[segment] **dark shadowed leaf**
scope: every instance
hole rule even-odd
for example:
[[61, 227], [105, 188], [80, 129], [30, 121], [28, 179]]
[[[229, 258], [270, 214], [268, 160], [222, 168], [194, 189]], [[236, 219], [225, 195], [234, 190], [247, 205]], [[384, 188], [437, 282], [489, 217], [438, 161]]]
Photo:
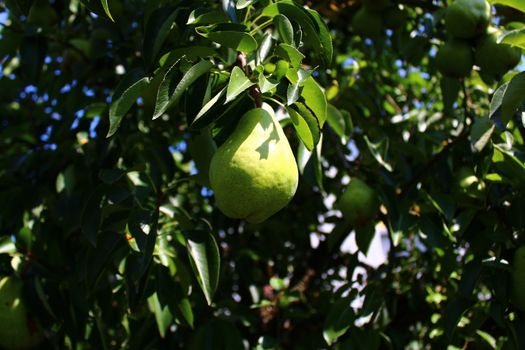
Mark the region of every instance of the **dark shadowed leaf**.
[[107, 136], [108, 137], [112, 136], [118, 129], [123, 118], [132, 106], [143, 93], [148, 86], [150, 79], [142, 75], [142, 69], [136, 69], [129, 72], [121, 81], [117, 87], [112, 97], [112, 101], [109, 112], [110, 126]]
[[352, 326], [356, 318], [353, 308], [350, 305], [353, 299], [349, 298], [343, 298], [338, 300], [332, 305], [328, 314], [325, 320], [323, 331], [323, 336], [328, 345], [331, 345], [336, 342], [339, 337], [346, 333], [348, 329]]
[[180, 9], [181, 8], [167, 7], [163, 7], [154, 11], [148, 18], [145, 30], [143, 46], [144, 58], [147, 67], [151, 67], [168, 35], [175, 25], [175, 19]]

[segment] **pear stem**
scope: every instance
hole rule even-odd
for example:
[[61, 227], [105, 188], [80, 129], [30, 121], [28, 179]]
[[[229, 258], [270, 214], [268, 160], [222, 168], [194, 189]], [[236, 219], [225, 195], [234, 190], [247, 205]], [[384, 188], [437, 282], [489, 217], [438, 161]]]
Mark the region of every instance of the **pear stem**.
[[257, 108], [261, 108], [262, 104], [262, 95], [260, 90], [258, 86], [256, 85], [255, 85], [251, 87], [250, 92], [252, 96], [253, 97]]

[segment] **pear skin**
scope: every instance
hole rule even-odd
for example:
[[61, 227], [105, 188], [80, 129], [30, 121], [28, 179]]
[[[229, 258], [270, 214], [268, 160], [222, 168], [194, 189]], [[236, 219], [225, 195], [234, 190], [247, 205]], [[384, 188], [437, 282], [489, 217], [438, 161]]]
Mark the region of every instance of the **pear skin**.
[[342, 212], [344, 220], [355, 227], [361, 227], [370, 223], [376, 217], [379, 207], [379, 201], [375, 191], [362, 180], [354, 176], [339, 199], [337, 205], [338, 209]]
[[298, 185], [298, 170], [295, 158], [285, 135], [272, 110], [261, 108], [255, 108], [243, 115], [234, 131], [226, 141], [218, 148], [211, 161], [209, 173], [211, 187], [214, 192], [217, 206], [227, 217], [243, 219], [251, 223], [261, 223], [288, 204], [294, 195]]
[[491, 14], [490, 4], [485, 0], [457, 0], [447, 8], [445, 16], [445, 26], [448, 34], [456, 38], [467, 39], [475, 37], [484, 33], [490, 22]]
[[480, 38], [476, 46], [475, 53], [475, 64], [480, 68], [481, 72], [493, 77], [498, 80], [506, 73], [518, 65], [521, 59], [521, 49], [517, 47], [513, 47], [506, 44], [498, 44], [497, 39], [501, 32], [496, 29], [489, 29], [487, 34]]
[[11, 275], [10, 277], [5, 277], [0, 280], [0, 347], [8, 349], [26, 349], [36, 347], [43, 339], [43, 334], [36, 322], [29, 314], [22, 297], [22, 281]]
[[469, 43], [462, 40], [451, 39], [444, 44], [439, 50], [436, 55], [435, 62], [437, 68], [443, 75], [454, 78], [461, 78], [470, 75], [474, 62], [474, 53]]

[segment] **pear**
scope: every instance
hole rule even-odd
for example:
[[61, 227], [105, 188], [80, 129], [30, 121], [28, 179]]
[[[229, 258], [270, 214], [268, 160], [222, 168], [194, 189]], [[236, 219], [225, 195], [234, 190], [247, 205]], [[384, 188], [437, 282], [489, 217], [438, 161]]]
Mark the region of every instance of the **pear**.
[[241, 117], [235, 130], [229, 137], [217, 150], [211, 160], [209, 174], [211, 187], [214, 192], [217, 206], [227, 217], [243, 219], [251, 223], [261, 223], [288, 204], [294, 195], [298, 185], [298, 170], [295, 158], [285, 135], [271, 108], [265, 104], [264, 108], [256, 108], [247, 112]]
[[495, 28], [491, 28], [477, 43], [475, 51], [475, 64], [480, 68], [482, 73], [493, 77], [497, 80], [506, 73], [518, 65], [521, 59], [521, 49], [517, 47], [513, 47], [506, 44], [498, 44], [497, 39], [501, 32]]
[[27, 19], [28, 22], [38, 25], [42, 27], [46, 27], [51, 26], [57, 23], [59, 18], [57, 13], [48, 1], [42, 0], [37, 0], [31, 7], [28, 14]]
[[469, 39], [484, 33], [490, 22], [491, 12], [490, 4], [485, 0], [457, 0], [447, 8], [445, 16], [445, 26], [448, 34], [458, 38]]
[[357, 12], [353, 15], [351, 22], [352, 27], [355, 33], [362, 37], [367, 38], [374, 39], [378, 39], [382, 36], [384, 29], [383, 25], [382, 16], [380, 12], [371, 11], [365, 6], [361, 6]]
[[474, 60], [474, 55], [471, 47], [467, 42], [460, 40], [453, 39], [448, 41], [441, 47], [436, 55], [435, 62], [437, 68], [443, 75], [454, 78], [461, 78], [469, 75], [473, 66]]
[[525, 246], [521, 246], [515, 251], [512, 270], [511, 285], [511, 300], [514, 305], [520, 310], [525, 311]]
[[10, 277], [5, 277], [0, 280], [0, 347], [8, 349], [24, 349], [33, 348], [40, 344], [43, 339], [43, 335], [35, 320], [31, 318], [22, 298], [22, 281], [11, 275]]
[[375, 191], [371, 188], [361, 179], [355, 177], [354, 176], [339, 199], [336, 206], [342, 212], [344, 220], [353, 226], [360, 227], [367, 225], [375, 218], [379, 207], [379, 202]]

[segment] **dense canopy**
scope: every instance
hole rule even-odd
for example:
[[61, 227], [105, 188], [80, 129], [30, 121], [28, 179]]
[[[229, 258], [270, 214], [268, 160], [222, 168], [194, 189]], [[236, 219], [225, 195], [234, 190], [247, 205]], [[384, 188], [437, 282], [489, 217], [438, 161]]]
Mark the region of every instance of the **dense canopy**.
[[[522, 0], [340, 0], [297, 1], [285, 0], [7, 0], [0, 3], [0, 277], [9, 276], [27, 313], [26, 327], [17, 334], [33, 333], [32, 337], [14, 337], [0, 346], [17, 347], [36, 340], [41, 348], [70, 349], [525, 349], [525, 65], [520, 63], [525, 45], [525, 6]], [[227, 217], [218, 207], [207, 171], [215, 151], [232, 135], [242, 114], [266, 104], [274, 110], [297, 163], [267, 156], [299, 171], [298, 188], [290, 203], [260, 224]], [[0, 329], [13, 326], [13, 310], [0, 308]], [[250, 203], [260, 198], [246, 190], [245, 197], [229, 199], [228, 205]], [[260, 156], [243, 158], [256, 162], [242, 186], [250, 188]], [[352, 195], [341, 196], [352, 181], [363, 186]], [[221, 196], [229, 196], [230, 180], [221, 182]], [[217, 164], [219, 178], [230, 173]], [[0, 300], [12, 300], [13, 295], [1, 295]]]

